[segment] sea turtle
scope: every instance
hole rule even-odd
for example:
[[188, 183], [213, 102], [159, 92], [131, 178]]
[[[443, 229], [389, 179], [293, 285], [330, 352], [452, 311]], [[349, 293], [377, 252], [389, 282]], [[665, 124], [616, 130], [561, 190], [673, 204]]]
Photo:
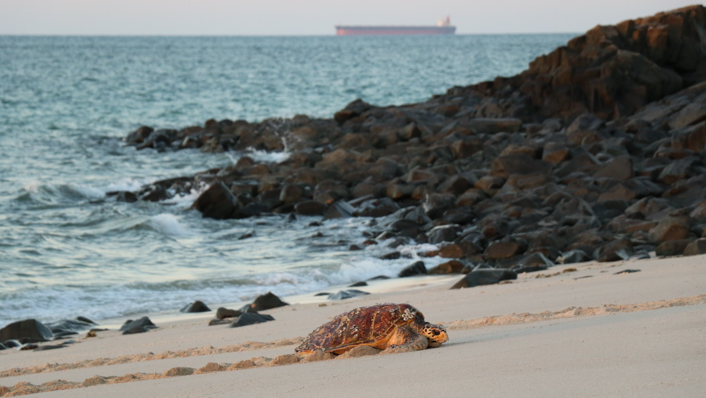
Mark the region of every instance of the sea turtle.
[[426, 322], [422, 313], [411, 305], [405, 304], [382, 304], [373, 306], [358, 308], [343, 314], [339, 315], [329, 322], [315, 329], [295, 351], [300, 354], [310, 354], [317, 350], [321, 350], [337, 355], [356, 347], [365, 345], [391, 352], [404, 352], [424, 349], [428, 347], [437, 347], [448, 340], [448, 336], [444, 327]]

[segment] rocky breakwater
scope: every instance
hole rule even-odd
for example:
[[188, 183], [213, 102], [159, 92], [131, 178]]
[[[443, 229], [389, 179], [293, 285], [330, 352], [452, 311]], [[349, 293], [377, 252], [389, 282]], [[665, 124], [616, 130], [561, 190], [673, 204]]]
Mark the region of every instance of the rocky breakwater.
[[[329, 119], [314, 119], [300, 115], [287, 120], [273, 119], [257, 123], [223, 120], [175, 131], [142, 127], [126, 137], [127, 144], [167, 151], [196, 147], [205, 152], [255, 149], [290, 152], [289, 158], [281, 163], [257, 162], [246, 156], [233, 165], [187, 177], [158, 182], [139, 191], [114, 193], [120, 198], [156, 200], [185, 192], [198, 186], [208, 187], [192, 206], [206, 217], [218, 219], [241, 218], [274, 213], [338, 218], [343, 217], [383, 217], [373, 224], [379, 230], [350, 248], [392, 240], [392, 247], [413, 241], [437, 244], [440, 250], [422, 254], [456, 261], [434, 269], [432, 273], [480, 272], [457, 283], [458, 288], [513, 279], [514, 272], [536, 271], [555, 264], [595, 260], [604, 262], [661, 255], [700, 254], [706, 252], [706, 9], [699, 5], [608, 26], [599, 26], [530, 64], [529, 69], [516, 76], [452, 89], [425, 102], [400, 106], [374, 106], [357, 99]], [[384, 258], [397, 258], [400, 254], [393, 251]]]

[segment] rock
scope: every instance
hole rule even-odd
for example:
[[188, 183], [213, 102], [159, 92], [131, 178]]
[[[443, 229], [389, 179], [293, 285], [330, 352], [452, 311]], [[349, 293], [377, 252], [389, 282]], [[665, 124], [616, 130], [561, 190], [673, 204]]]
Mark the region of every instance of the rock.
[[249, 308], [248, 313], [253, 311], [257, 312], [289, 305], [289, 304], [283, 301], [277, 296], [270, 292], [259, 296], [255, 299], [253, 303], [248, 306]]
[[597, 171], [594, 175], [595, 178], [609, 178], [621, 180], [627, 180], [633, 177], [633, 163], [629, 156], [622, 156], [614, 159], [601, 169]]
[[147, 329], [152, 329], [158, 327], [146, 316], [136, 320], [128, 320], [121, 326], [120, 331], [126, 331], [135, 328], [139, 328], [141, 327]]
[[486, 259], [493, 260], [503, 259], [507, 259], [523, 253], [524, 249], [520, 243], [511, 241], [509, 242], [497, 241], [490, 244], [485, 251], [484, 255]]
[[697, 255], [706, 254], [706, 239], [702, 238], [688, 244], [683, 252], [684, 256], [690, 256]]
[[507, 178], [511, 175], [515, 174], [520, 175], [538, 174], [543, 175], [549, 175], [553, 169], [550, 163], [535, 159], [525, 154], [520, 154], [516, 155], [494, 158], [490, 174], [491, 176]]
[[398, 277], [407, 277], [421, 275], [425, 275], [428, 273], [423, 261], [418, 261], [404, 268], [399, 272]]
[[517, 265], [519, 266], [514, 266], [509, 269], [519, 275], [525, 273], [529, 273], [543, 271], [548, 269], [548, 267], [543, 265], [535, 265], [521, 266]]
[[573, 123], [567, 128], [566, 134], [569, 144], [577, 146], [587, 144], [594, 142], [601, 141], [602, 138], [597, 131], [605, 124], [604, 120], [590, 113], [585, 113], [575, 119]]
[[303, 194], [301, 188], [296, 185], [287, 184], [282, 187], [280, 191], [279, 200], [286, 204], [296, 203], [302, 199]]
[[497, 269], [478, 269], [469, 273], [451, 287], [451, 289], [468, 288], [477, 286], [494, 284], [506, 280], [512, 280], [517, 279], [517, 274], [513, 271]]
[[427, 274], [431, 275], [456, 274], [460, 274], [464, 268], [464, 264], [456, 260], [452, 260], [438, 265], [429, 270]]
[[361, 281], [348, 285], [348, 287], [359, 287], [368, 286], [367, 282], [363, 281]]
[[142, 126], [137, 129], [131, 133], [125, 138], [125, 142], [130, 145], [140, 144], [144, 142], [145, 140], [154, 130], [152, 127], [146, 126]]
[[331, 300], [343, 300], [353, 298], [362, 295], [369, 295], [370, 293], [362, 291], [355, 289], [350, 289], [348, 290], [342, 290], [336, 293], [329, 296], [328, 299]]
[[275, 319], [270, 315], [266, 314], [250, 313], [243, 313], [234, 320], [230, 325], [231, 328], [240, 327], [254, 324], [263, 323], [268, 321], [272, 321]]
[[559, 259], [558, 259], [560, 263], [565, 264], [569, 264], [586, 262], [592, 259], [582, 250], [578, 249], [574, 249], [566, 252], [561, 255]]
[[379, 199], [370, 199], [362, 202], [354, 212], [354, 216], [359, 217], [382, 217], [396, 212], [400, 207], [395, 202], [388, 198], [381, 198]]
[[213, 184], [200, 195], [192, 205], [191, 208], [198, 210], [204, 218], [211, 218], [220, 220], [232, 218], [239, 206], [235, 197], [227, 187], [221, 181]]
[[127, 335], [143, 333], [148, 332], [150, 329], [144, 326], [134, 326], [136, 327], [131, 327], [124, 330], [123, 331], [122, 335]]
[[438, 244], [444, 242], [450, 242], [454, 241], [462, 230], [459, 226], [455, 225], [446, 225], [442, 226], [436, 227], [429, 231], [428, 236], [428, 242], [431, 244]]
[[546, 162], [554, 164], [558, 164], [568, 159], [570, 153], [569, 149], [566, 145], [559, 143], [546, 143], [543, 150], [542, 160]]
[[327, 208], [325, 204], [313, 200], [301, 202], [295, 205], [294, 209], [297, 215], [310, 216], [321, 216], [326, 212]]
[[663, 242], [658, 245], [655, 250], [656, 256], [660, 257], [675, 256], [684, 254], [686, 247], [692, 242], [687, 239], [680, 239], [678, 240], [671, 240]]
[[477, 134], [495, 134], [501, 132], [514, 133], [520, 131], [523, 122], [519, 119], [504, 118], [504, 119], [475, 118], [468, 123], [468, 127], [472, 129]]
[[640, 270], [632, 269], [628, 269], [624, 270], [614, 273], [614, 275], [627, 274], [640, 272]]
[[401, 257], [401, 253], [397, 251], [394, 251], [380, 256], [380, 259], [385, 260], [393, 260], [398, 259]]
[[40, 322], [34, 319], [28, 319], [12, 323], [0, 329], [0, 341], [13, 340], [18, 340], [23, 343], [31, 343], [48, 341], [53, 339], [54, 337], [49, 328]]
[[633, 255], [633, 250], [632, 243], [627, 239], [617, 239], [619, 240], [614, 240], [605, 244], [599, 248], [594, 256], [598, 262], [611, 262], [615, 261], [626, 260]]
[[456, 175], [448, 178], [448, 179], [438, 186], [437, 190], [441, 193], [450, 193], [455, 195], [459, 195], [474, 186], [471, 183], [463, 177], [458, 175]]
[[697, 161], [697, 157], [686, 157], [688, 158], [681, 159], [674, 161], [665, 167], [658, 177], [658, 180], [666, 184], [672, 184], [687, 177], [689, 174], [692, 164]]
[[[519, 266], [524, 267], [532, 267], [536, 266], [543, 267], [550, 267], [555, 265], [551, 260], [546, 257], [543, 253], [539, 252], [534, 252], [523, 257], [518, 263]], [[531, 271], [524, 271], [527, 272], [533, 272]]]
[[92, 328], [97, 323], [95, 323], [89, 319], [83, 317], [79, 317], [74, 320], [62, 320], [50, 323], [44, 324], [52, 333], [54, 337], [61, 337], [70, 335], [74, 335], [81, 331]]
[[351, 205], [344, 201], [338, 201], [329, 206], [324, 215], [323, 220], [335, 219], [342, 218], [348, 218], [353, 217], [355, 210]]
[[220, 320], [221, 319], [240, 316], [242, 313], [241, 311], [237, 310], [228, 309], [223, 307], [219, 307], [217, 310], [216, 314], [216, 318]]
[[649, 238], [651, 242], [658, 243], [673, 240], [679, 240], [686, 239], [689, 235], [690, 231], [687, 223], [683, 220], [679, 218], [669, 217], [665, 217], [659, 221], [657, 225], [649, 232]]
[[180, 312], [185, 313], [189, 313], [208, 312], [212, 310], [205, 304], [201, 301], [197, 300], [192, 303], [180, 309]]

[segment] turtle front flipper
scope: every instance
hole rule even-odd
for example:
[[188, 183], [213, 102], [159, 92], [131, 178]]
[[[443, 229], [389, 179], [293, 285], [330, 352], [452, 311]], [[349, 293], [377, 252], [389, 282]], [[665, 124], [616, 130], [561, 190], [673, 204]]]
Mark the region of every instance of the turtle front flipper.
[[408, 326], [404, 326], [397, 329], [388, 341], [387, 347], [381, 354], [387, 354], [409, 352], [426, 349], [428, 346], [428, 339], [424, 336], [419, 334], [412, 328]]

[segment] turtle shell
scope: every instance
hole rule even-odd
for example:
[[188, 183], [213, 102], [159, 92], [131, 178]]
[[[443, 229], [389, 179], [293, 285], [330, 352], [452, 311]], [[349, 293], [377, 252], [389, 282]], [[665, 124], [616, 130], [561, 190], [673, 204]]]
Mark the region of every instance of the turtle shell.
[[339, 354], [361, 345], [367, 345], [384, 349], [388, 340], [397, 328], [415, 322], [423, 322], [424, 317], [422, 313], [412, 306], [407, 304], [381, 304], [373, 306], [358, 308], [339, 315], [329, 322], [319, 327], [309, 334], [308, 338], [294, 351], [302, 353], [311, 352], [318, 350], [323, 350], [330, 353]]

